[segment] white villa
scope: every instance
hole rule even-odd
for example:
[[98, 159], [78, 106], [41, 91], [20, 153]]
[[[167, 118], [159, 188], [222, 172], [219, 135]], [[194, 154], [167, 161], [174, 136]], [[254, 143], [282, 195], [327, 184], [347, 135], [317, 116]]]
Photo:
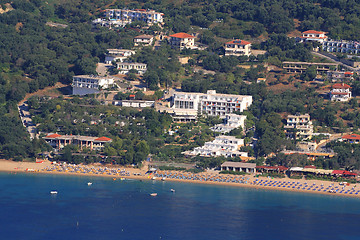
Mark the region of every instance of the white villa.
[[117, 62], [118, 60], [121, 62], [122, 62], [127, 58], [132, 55], [135, 54], [135, 51], [131, 50], [123, 49], [107, 49], [108, 52], [105, 57], [105, 63], [110, 64], [114, 61]]
[[193, 156], [197, 156], [197, 155], [209, 157], [225, 156], [226, 157], [248, 157], [248, 153], [246, 152], [240, 152], [239, 150], [241, 146], [244, 146], [244, 139], [238, 139], [233, 136], [217, 136], [214, 141], [210, 142], [206, 142], [204, 146], [200, 147], [197, 147], [191, 151], [182, 152], [184, 153], [182, 154]]
[[227, 133], [236, 128], [242, 127], [243, 129], [245, 128], [245, 124], [246, 116], [244, 115], [230, 114], [226, 114], [226, 116], [224, 120], [226, 122], [219, 124], [218, 124], [211, 128], [213, 131], [223, 133]]
[[114, 78], [108, 77], [104, 77], [89, 75], [76, 75], [78, 76], [73, 76], [73, 84], [72, 82], [73, 95], [81, 95], [92, 94], [100, 92], [101, 89], [105, 89], [110, 87], [113, 86], [114, 82]]
[[342, 83], [337, 83], [332, 86], [332, 89], [330, 93], [330, 97], [331, 101], [347, 101], [351, 99], [351, 88], [349, 85]]
[[138, 74], [144, 74], [147, 70], [147, 64], [141, 63], [136, 63], [124, 62], [120, 62], [122, 63], [117, 63], [117, 69], [118, 69], [120, 74], [126, 74], [132, 69], [137, 70]]
[[141, 45], [146, 46], [151, 45], [154, 39], [154, 36], [150, 35], [141, 35], [137, 36], [133, 39], [134, 43], [135, 46], [139, 46]]
[[249, 56], [251, 53], [251, 43], [243, 40], [236, 39], [226, 43], [225, 46], [225, 56], [231, 55], [238, 56]]
[[185, 48], [193, 49], [197, 47], [195, 47], [195, 43], [194, 41], [195, 37], [189, 34], [181, 32], [182, 33], [177, 33], [169, 36], [169, 44], [170, 44], [172, 48], [177, 48], [181, 50]]
[[309, 30], [304, 32], [303, 31], [301, 39], [303, 39], [305, 41], [316, 41], [322, 43], [327, 40], [328, 37], [324, 34], [326, 34], [326, 32], [311, 30]]

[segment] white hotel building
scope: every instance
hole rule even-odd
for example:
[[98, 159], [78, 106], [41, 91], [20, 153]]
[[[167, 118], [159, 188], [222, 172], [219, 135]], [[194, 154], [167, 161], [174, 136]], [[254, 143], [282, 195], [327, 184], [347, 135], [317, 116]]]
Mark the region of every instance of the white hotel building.
[[219, 124], [218, 124], [211, 128], [214, 132], [227, 133], [234, 129], [241, 127], [242, 127], [243, 130], [245, 128], [245, 124], [246, 116], [244, 115], [230, 114], [226, 114], [226, 116], [224, 120], [226, 122]]
[[114, 78], [89, 75], [79, 75], [77, 76], [73, 76], [73, 81], [72, 85], [73, 91], [73, 95], [81, 95], [92, 94], [100, 92], [101, 89], [105, 89], [111, 87], [114, 83]]
[[206, 94], [204, 93], [176, 92], [174, 94], [172, 98], [172, 105], [173, 115], [174, 119], [181, 121], [188, 121], [195, 120], [199, 112], [210, 116], [218, 116], [221, 118], [225, 118], [227, 114], [234, 113], [232, 112], [238, 111], [242, 112], [248, 108], [252, 103], [252, 96], [244, 95], [219, 94], [214, 90], [208, 90]]
[[155, 10], [139, 9], [132, 10], [124, 9], [106, 9], [105, 12], [105, 17], [111, 21], [118, 21], [126, 24], [135, 21], [142, 21], [150, 25], [156, 23], [163, 23], [163, 13], [157, 12]]
[[210, 142], [206, 142], [204, 146], [200, 147], [198, 147], [190, 151], [183, 152], [183, 154], [193, 156], [197, 156], [197, 155], [209, 157], [225, 156], [226, 157], [248, 157], [248, 153], [246, 152], [240, 152], [239, 150], [241, 146], [244, 146], [244, 139], [238, 139], [233, 136], [217, 136], [214, 141]]

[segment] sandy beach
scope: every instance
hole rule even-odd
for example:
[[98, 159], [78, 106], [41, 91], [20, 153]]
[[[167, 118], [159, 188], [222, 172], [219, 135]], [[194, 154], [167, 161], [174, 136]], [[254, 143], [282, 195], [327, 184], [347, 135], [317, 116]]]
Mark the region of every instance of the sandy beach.
[[91, 176], [111, 177], [115, 180], [127, 178], [140, 180], [171, 181], [192, 183], [209, 184], [243, 187], [247, 187], [266, 190], [266, 189], [286, 191], [302, 192], [312, 194], [327, 194], [335, 196], [360, 197], [360, 188], [359, 184], [340, 185], [340, 183], [327, 181], [281, 178], [256, 177], [253, 175], [230, 175], [222, 174], [212, 171], [195, 174], [185, 172], [173, 171], [157, 171], [156, 173], [146, 174], [148, 168], [146, 163], [141, 169], [109, 166], [103, 166], [98, 164], [90, 165], [54, 164], [46, 160], [40, 163], [28, 162], [17, 162], [6, 160], [0, 160], [0, 171], [10, 172], [14, 173], [21, 172], [25, 172], [33, 174], [57, 174]]

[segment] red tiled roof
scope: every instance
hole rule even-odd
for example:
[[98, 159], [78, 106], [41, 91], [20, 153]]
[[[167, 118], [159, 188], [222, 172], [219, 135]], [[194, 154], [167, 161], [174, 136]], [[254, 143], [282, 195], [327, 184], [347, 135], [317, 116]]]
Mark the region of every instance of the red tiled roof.
[[45, 137], [47, 138], [54, 138], [61, 137], [61, 135], [54, 133], [56, 134], [52, 134]]
[[342, 139], [353, 140], [360, 140], [360, 135], [356, 134], [348, 134], [350, 135], [346, 135], [342, 137]]
[[332, 174], [343, 174], [344, 170], [333, 170]]
[[307, 168], [316, 169], [316, 166], [308, 165], [309, 166], [304, 166], [304, 168]]
[[351, 176], [355, 176], [358, 174], [344, 170], [333, 170], [332, 174], [345, 175]]
[[101, 137], [94, 140], [95, 141], [105, 141], [103, 142], [108, 141], [109, 141], [112, 139], [105, 137]]
[[195, 37], [186, 33], [180, 32], [182, 33], [178, 33], [168, 36], [171, 37], [184, 39], [182, 38], [195, 38]]
[[135, 95], [129, 95], [129, 97], [135, 97]]
[[332, 88], [335, 89], [345, 89], [352, 88], [350, 86], [344, 83], [337, 83], [333, 85]]
[[345, 72], [346, 75], [353, 75], [353, 72]]
[[234, 40], [233, 40], [229, 42], [225, 43], [228, 44], [243, 45], [247, 45], [252, 43], [242, 40], [236, 39]]
[[326, 32], [317, 31], [313, 30], [309, 30], [302, 33], [305, 34], [325, 34]]

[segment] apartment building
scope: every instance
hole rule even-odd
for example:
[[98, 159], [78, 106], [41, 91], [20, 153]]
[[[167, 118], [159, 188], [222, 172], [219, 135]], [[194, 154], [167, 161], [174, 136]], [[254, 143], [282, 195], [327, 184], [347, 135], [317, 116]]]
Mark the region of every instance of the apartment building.
[[78, 146], [81, 150], [85, 148], [87, 148], [91, 150], [96, 150], [101, 151], [104, 147], [106, 143], [111, 143], [112, 139], [105, 137], [95, 137], [75, 135], [61, 135], [54, 133], [56, 134], [50, 134], [45, 137], [43, 137], [44, 140], [55, 149], [62, 150], [65, 146], [70, 145], [74, 145]]
[[109, 77], [105, 77], [90, 75], [76, 75], [78, 76], [73, 76], [73, 80], [72, 85], [73, 95], [81, 95], [92, 94], [100, 92], [101, 89], [104, 89], [112, 87], [114, 83], [114, 78]]
[[322, 49], [323, 51], [332, 52], [336, 52], [354, 54], [359, 54], [360, 52], [360, 43], [356, 41], [336, 40], [327, 40], [322, 43]]
[[354, 73], [352, 72], [346, 71], [348, 72], [338, 71], [328, 71], [327, 74], [327, 79], [333, 82], [336, 82], [349, 81], [354, 79], [353, 76]]
[[105, 12], [105, 18], [111, 21], [118, 21], [126, 24], [131, 23], [135, 21], [141, 21], [146, 23], [150, 25], [157, 23], [162, 24], [163, 22], [163, 18], [164, 14], [159, 12], [154, 11], [156, 10], [142, 9], [136, 9], [132, 10], [126, 9], [106, 9]]
[[170, 44], [172, 48], [177, 48], [181, 50], [185, 48], [192, 49], [196, 48], [195, 45], [195, 37], [186, 33], [180, 32], [182, 33], [177, 33], [169, 36], [168, 41], [169, 39], [169, 44]]
[[121, 63], [117, 63], [117, 69], [118, 69], [120, 74], [128, 74], [129, 71], [133, 69], [137, 71], [139, 75], [140, 74], [144, 74], [147, 70], [147, 64], [141, 63], [137, 63], [123, 62]]
[[122, 62], [127, 58], [132, 55], [135, 54], [135, 51], [124, 49], [107, 49], [108, 53], [105, 56], [105, 63], [110, 64], [114, 61], [116, 62], [118, 61]]
[[243, 130], [245, 127], [245, 123], [246, 117], [245, 115], [231, 114], [226, 114], [225, 116], [224, 123], [218, 124], [211, 128], [213, 131], [223, 133], [227, 133], [236, 128], [242, 127]]
[[338, 68], [338, 64], [336, 63], [322, 63], [302, 62], [289, 62], [285, 61], [282, 65], [283, 65], [283, 70], [284, 68], [287, 72], [288, 73], [302, 73], [306, 71], [309, 67], [314, 66], [316, 67], [317, 73], [318, 74], [326, 73], [329, 71], [333, 71], [337, 69]]
[[185, 155], [194, 156], [201, 155], [199, 156], [214, 157], [220, 156], [231, 157], [248, 157], [248, 153], [246, 152], [240, 152], [239, 150], [241, 146], [244, 146], [244, 140], [242, 139], [238, 139], [233, 136], [217, 136], [214, 141], [210, 142], [206, 142], [204, 146], [200, 147], [197, 147], [191, 151], [187, 151], [182, 153]]
[[151, 35], [141, 35], [137, 36], [133, 39], [135, 47], [136, 46], [141, 46], [139, 45], [147, 46], [151, 45], [154, 39], [155, 38]]
[[351, 87], [348, 85], [344, 83], [337, 83], [333, 85], [332, 84], [332, 89], [330, 93], [330, 97], [331, 101], [349, 101], [351, 98]]
[[236, 111], [242, 112], [248, 108], [252, 103], [252, 96], [244, 95], [219, 94], [214, 90], [208, 90], [206, 94], [204, 93], [178, 92], [174, 92], [172, 99], [172, 103], [171, 107], [173, 111], [173, 118], [180, 120], [186, 120], [187, 118], [194, 119], [199, 114], [205, 114], [211, 116], [218, 116], [221, 118], [225, 118], [226, 114], [230, 114]]
[[236, 39], [226, 43], [225, 46], [225, 56], [231, 55], [238, 56], [250, 56], [251, 52], [251, 43], [243, 40]]
[[322, 43], [328, 39], [329, 38], [325, 35], [326, 33], [326, 32], [311, 30], [309, 30], [302, 33], [302, 37], [299, 37], [304, 41], [316, 41]]
[[288, 115], [287, 118], [287, 122], [285, 126], [284, 126], [287, 138], [295, 138], [295, 134], [296, 134], [296, 138], [301, 139], [308, 139], [312, 137], [313, 131], [313, 125], [309, 114], [298, 114], [294, 115]]

